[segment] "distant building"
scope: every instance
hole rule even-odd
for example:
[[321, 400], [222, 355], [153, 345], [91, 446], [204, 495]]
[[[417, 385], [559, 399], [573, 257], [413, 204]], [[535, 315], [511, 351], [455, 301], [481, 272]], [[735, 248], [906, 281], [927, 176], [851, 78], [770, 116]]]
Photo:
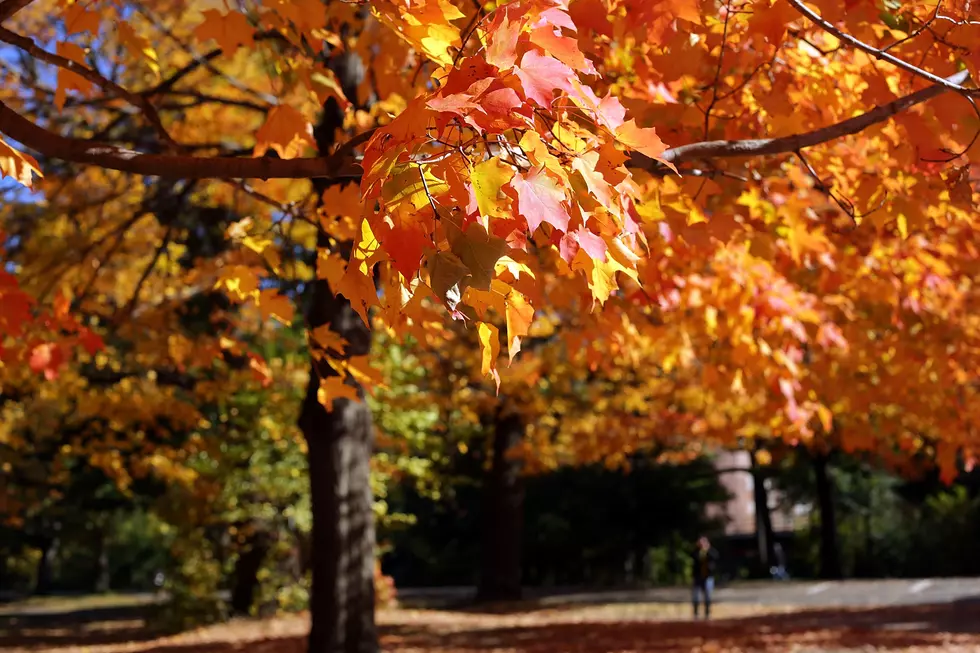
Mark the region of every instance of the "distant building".
[[[754, 536], [756, 531], [756, 522], [753, 477], [749, 472], [751, 461], [749, 452], [741, 450], [733, 451], [723, 450], [715, 458], [715, 468], [722, 471], [719, 475], [719, 482], [732, 495], [727, 503], [717, 503], [706, 506], [706, 516], [713, 518], [722, 518], [725, 523], [725, 536], [731, 538]], [[806, 505], [787, 506], [782, 494], [769, 485], [768, 500], [773, 529], [775, 536], [786, 536], [797, 530], [808, 521], [810, 507]]]

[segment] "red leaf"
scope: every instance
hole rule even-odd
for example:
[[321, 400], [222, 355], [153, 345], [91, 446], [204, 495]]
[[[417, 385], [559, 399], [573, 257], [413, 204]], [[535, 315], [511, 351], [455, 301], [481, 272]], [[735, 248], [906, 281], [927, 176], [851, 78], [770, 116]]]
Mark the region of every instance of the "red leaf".
[[510, 70], [516, 62], [516, 56], [517, 42], [522, 30], [521, 22], [511, 23], [506, 13], [497, 28], [491, 30], [491, 36], [486, 49], [486, 59], [488, 63], [503, 71]]
[[572, 236], [574, 237], [581, 247], [590, 257], [596, 260], [605, 261], [607, 249], [607, 244], [601, 237], [584, 227], [580, 227], [576, 231], [572, 232]]
[[546, 52], [572, 68], [590, 75], [598, 74], [592, 61], [585, 57], [579, 48], [577, 39], [562, 35], [550, 27], [541, 27], [532, 31], [530, 37], [531, 41], [542, 48]]
[[412, 278], [420, 269], [424, 249], [427, 244], [431, 247], [431, 241], [421, 230], [405, 227], [393, 227], [385, 240], [385, 247], [395, 269], [408, 279]]
[[104, 341], [99, 335], [84, 327], [80, 332], [78, 338], [79, 342], [90, 355], [94, 355], [104, 347]]
[[544, 108], [550, 108], [554, 97], [554, 89], [560, 89], [570, 93], [572, 88], [571, 81], [576, 75], [573, 70], [553, 57], [543, 56], [532, 50], [525, 53], [516, 72], [522, 83], [525, 96]]
[[520, 173], [515, 174], [510, 183], [517, 196], [518, 202], [518, 213], [527, 220], [529, 230], [533, 233], [542, 222], [546, 222], [563, 232], [567, 230], [570, 217], [561, 202], [567, 198], [564, 192], [553, 179], [549, 177], [542, 166], [530, 171], [526, 176]]

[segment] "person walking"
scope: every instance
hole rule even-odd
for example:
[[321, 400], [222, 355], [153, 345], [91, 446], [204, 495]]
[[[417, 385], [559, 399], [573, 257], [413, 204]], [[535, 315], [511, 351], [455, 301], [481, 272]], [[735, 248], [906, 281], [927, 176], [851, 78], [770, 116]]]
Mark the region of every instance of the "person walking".
[[714, 576], [718, 555], [717, 551], [711, 546], [710, 542], [706, 536], [701, 536], [698, 540], [692, 555], [693, 569], [693, 613], [696, 620], [699, 615], [699, 605], [701, 596], [703, 596], [705, 620], [710, 618], [711, 601], [714, 583]]

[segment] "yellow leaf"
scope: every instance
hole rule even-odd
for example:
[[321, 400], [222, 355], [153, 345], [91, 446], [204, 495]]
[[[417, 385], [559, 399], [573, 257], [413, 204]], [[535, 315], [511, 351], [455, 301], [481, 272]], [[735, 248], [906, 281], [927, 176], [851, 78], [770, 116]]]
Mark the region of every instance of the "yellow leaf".
[[481, 215], [488, 217], [493, 216], [505, 216], [509, 212], [507, 207], [501, 205], [498, 199], [502, 187], [510, 181], [514, 174], [514, 169], [510, 166], [505, 164], [496, 156], [475, 166], [471, 176], [471, 180], [478, 207]]
[[499, 355], [499, 331], [496, 326], [481, 321], [478, 325], [478, 332], [482, 355], [482, 373], [485, 375], [491, 375], [495, 381], [499, 393], [500, 378], [496, 368], [496, 361]]
[[224, 287], [226, 291], [240, 301], [243, 301], [253, 294], [258, 289], [259, 281], [256, 269], [241, 265], [225, 266], [221, 270], [220, 276], [215, 284], [215, 288]]
[[265, 122], [256, 133], [256, 144], [252, 156], [262, 156], [269, 149], [274, 149], [283, 159], [294, 158], [302, 154], [304, 146], [314, 147], [315, 143], [313, 139], [311, 123], [296, 109], [288, 105], [278, 105], [269, 112]]
[[0, 138], [0, 174], [5, 177], [10, 177], [25, 186], [31, 187], [33, 182], [33, 174], [36, 173], [39, 177], [43, 176], [40, 171], [36, 160], [32, 157], [17, 151]]
[[146, 38], [137, 34], [133, 28], [126, 22], [118, 22], [116, 27], [120, 43], [128, 50], [131, 58], [141, 57], [153, 73], [159, 78], [160, 73], [159, 57], [155, 49]]

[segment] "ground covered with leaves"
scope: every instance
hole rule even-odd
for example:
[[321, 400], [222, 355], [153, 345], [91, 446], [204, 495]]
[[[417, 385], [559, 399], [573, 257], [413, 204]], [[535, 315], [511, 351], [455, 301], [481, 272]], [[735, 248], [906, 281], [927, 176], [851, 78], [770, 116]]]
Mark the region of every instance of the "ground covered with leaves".
[[[491, 610], [386, 610], [379, 614], [383, 650], [401, 653], [708, 653], [759, 651], [786, 653], [835, 653], [845, 651], [961, 652], [980, 651], [980, 602], [935, 605], [861, 609], [801, 610], [789, 605], [779, 609], [737, 604], [717, 606], [715, 619], [707, 623], [691, 621], [687, 606], [674, 604], [596, 605], [540, 609], [528, 604]], [[306, 614], [262, 620], [240, 620], [161, 638], [141, 628], [138, 620], [80, 621], [32, 627], [9, 620], [0, 628], [0, 649], [7, 651], [84, 651], [92, 653], [299, 653], [305, 650]]]

